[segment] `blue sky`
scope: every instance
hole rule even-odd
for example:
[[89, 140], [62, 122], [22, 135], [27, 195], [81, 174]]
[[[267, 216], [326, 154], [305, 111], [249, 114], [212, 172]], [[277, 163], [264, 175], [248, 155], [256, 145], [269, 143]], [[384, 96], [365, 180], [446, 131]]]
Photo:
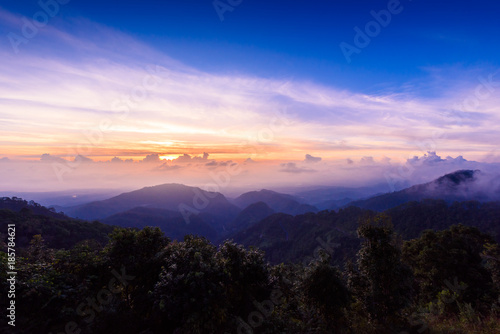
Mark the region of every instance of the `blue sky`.
[[[363, 30], [365, 24], [374, 19], [369, 12], [387, 9], [388, 1], [356, 1], [352, 0], [324, 1], [276, 1], [242, 0], [233, 10], [224, 13], [224, 22], [220, 21], [212, 1], [183, 0], [179, 1], [84, 1], [72, 0], [62, 8], [59, 19], [82, 18], [111, 27], [136, 37], [173, 57], [202, 70], [221, 73], [245, 72], [264, 77], [306, 79], [348, 89], [370, 93], [387, 86], [397, 86], [412, 80], [425, 78], [428, 74], [425, 69], [431, 67], [445, 67], [458, 64], [465, 67], [498, 66], [500, 53], [498, 40], [500, 3], [493, 1], [401, 1], [402, 12], [392, 16], [390, 24], [381, 31], [360, 54], [354, 54], [351, 63], [347, 63], [339, 47], [340, 42], [353, 43], [355, 25]], [[36, 1], [8, 1], [0, 5], [5, 9], [29, 17], [40, 9]]]

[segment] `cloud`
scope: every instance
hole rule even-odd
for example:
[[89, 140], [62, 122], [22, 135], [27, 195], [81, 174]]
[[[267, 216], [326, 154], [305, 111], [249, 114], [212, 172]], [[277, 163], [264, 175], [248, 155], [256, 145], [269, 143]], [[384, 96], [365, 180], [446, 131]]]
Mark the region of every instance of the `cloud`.
[[45, 153], [41, 155], [40, 160], [40, 161], [45, 162], [53, 162], [64, 163], [68, 163], [68, 161], [62, 158], [54, 156], [50, 154]]
[[303, 173], [311, 173], [316, 172], [316, 170], [305, 168], [298, 167], [296, 163], [288, 162], [290, 163], [284, 163], [280, 164], [281, 167], [280, 172], [292, 173], [296, 174]]
[[2, 157], [4, 158], [0, 158], [0, 163], [3, 162], [8, 162], [11, 160], [7, 157]]
[[125, 160], [115, 156], [116, 157], [114, 157], [108, 162], [113, 163], [132, 163], [135, 161], [132, 159], [125, 159]]
[[192, 158], [189, 154], [182, 154], [184, 155], [177, 157], [179, 158], [173, 159], [174, 162], [179, 163], [186, 163], [191, 162]]
[[165, 162], [159, 166], [154, 169], [157, 171], [171, 171], [181, 169], [182, 167], [178, 165], [173, 165], [168, 162]]
[[[118, 165], [89, 163], [71, 169], [60, 183], [50, 165], [20, 160], [36, 157], [50, 149], [40, 161], [70, 163], [62, 157], [77, 157], [82, 146], [86, 156], [119, 163], [122, 157], [147, 157], [142, 161], [156, 163], [164, 170], [179, 169], [177, 182], [212, 182], [204, 165], [213, 161], [215, 168], [229, 162], [212, 160], [204, 151], [236, 161], [243, 160], [242, 156], [253, 156], [245, 161], [245, 179], [239, 175], [231, 178], [231, 186], [239, 184], [251, 187], [258, 183], [267, 186], [290, 183], [362, 185], [366, 183], [397, 181], [399, 186], [417, 183], [460, 168], [493, 169], [500, 158], [497, 153], [488, 155], [489, 165], [481, 162], [487, 152], [494, 152], [499, 141], [500, 102], [498, 70], [483, 66], [479, 68], [439, 68], [442, 79], [459, 72], [462, 78], [450, 77], [445, 85], [431, 81], [432, 77], [424, 75], [420, 81], [369, 93], [357, 92], [304, 80], [258, 77], [250, 74], [205, 72], [174, 60], [167, 55], [119, 31], [80, 19], [71, 22], [71, 32], [52, 21], [37, 38], [36, 43], [30, 43], [17, 55], [12, 53], [7, 39], [0, 40], [0, 105], [2, 124], [0, 138], [2, 153], [12, 159], [9, 164], [2, 164], [0, 183], [17, 187], [20, 183], [45, 189], [70, 186], [89, 187], [88, 180], [94, 180], [95, 185], [134, 186], [164, 182], [164, 178], [149, 174], [153, 166], [140, 163]], [[492, 95], [484, 98], [477, 97], [478, 76], [488, 77], [491, 72], [494, 83]], [[0, 29], [19, 28], [20, 17], [0, 9]], [[444, 87], [431, 96], [417, 94], [423, 87]], [[181, 155], [168, 165], [159, 159], [162, 154]], [[318, 161], [320, 155], [324, 158], [310, 170], [304, 163]], [[338, 156], [338, 161], [328, 160], [329, 156]], [[278, 165], [281, 161], [298, 161]], [[145, 88], [144, 82], [153, 83]]]
[[233, 166], [237, 164], [238, 163], [231, 161], [233, 160], [229, 160], [227, 161], [223, 161], [219, 162], [219, 166]]
[[397, 190], [408, 186], [414, 184], [424, 183], [441, 176], [458, 170], [467, 169], [473, 170], [478, 169], [488, 173], [494, 173], [499, 168], [497, 163], [485, 163], [474, 161], [465, 160], [461, 155], [454, 158], [450, 156], [444, 159], [434, 151], [430, 151], [420, 156], [416, 156], [409, 158], [402, 164], [393, 164], [384, 169], [384, 175], [388, 185], [391, 190]]
[[199, 156], [194, 156], [194, 157], [189, 154], [184, 154], [175, 159], [171, 160], [176, 163], [181, 163], [200, 162], [204, 162], [208, 161], [209, 154], [205, 152], [201, 157]]
[[212, 167], [217, 167], [234, 166], [238, 164], [236, 163], [231, 160], [225, 161], [221, 161], [219, 162], [215, 160], [211, 160], [210, 162], [205, 163], [205, 166]]
[[158, 154], [148, 154], [142, 161], [142, 162], [147, 163], [157, 163], [161, 162], [161, 161]]
[[366, 157], [362, 157], [360, 161], [361, 164], [374, 164], [375, 162], [373, 157], [369, 156], [364, 156]]
[[323, 159], [320, 157], [314, 157], [309, 154], [306, 154], [304, 162], [309, 163], [316, 163], [321, 161]]
[[74, 162], [83, 163], [90, 163], [94, 162], [93, 160], [87, 157], [81, 155], [77, 155], [74, 159]]
[[[407, 160], [408, 163], [413, 164], [422, 164], [431, 165], [446, 161], [443, 159], [434, 152], [426, 152], [428, 153], [423, 155], [425, 156], [419, 157], [415, 156], [412, 158]], [[449, 161], [454, 160], [453, 158], [449, 157]], [[459, 161], [464, 158], [460, 157]]]
[[[282, 152], [296, 152], [303, 155], [312, 151], [321, 156], [342, 150], [346, 156], [374, 155], [385, 150], [394, 158], [418, 148], [420, 143], [431, 140], [447, 155], [459, 153], [467, 157], [479, 148], [491, 152], [500, 138], [500, 134], [495, 127], [499, 120], [500, 94], [491, 93], [487, 98], [478, 98], [474, 92], [481, 82], [477, 80], [479, 72], [485, 78], [499, 69], [459, 69], [465, 76], [451, 80], [440, 93], [432, 97], [415, 95], [421, 82], [409, 82], [404, 89], [393, 88], [368, 94], [323, 85], [308, 81], [258, 77], [247, 74], [224, 74], [204, 72], [172, 59], [167, 55], [121, 32], [83, 20], [74, 20], [71, 33], [54, 21], [37, 39], [37, 43], [29, 43], [20, 55], [14, 55], [7, 45], [0, 53], [0, 108], [7, 123], [6, 130], [2, 133], [3, 153], [14, 157], [27, 140], [37, 145], [30, 145], [30, 155], [39, 154], [42, 147], [53, 147], [51, 153], [57, 156], [67, 155], [68, 146], [74, 151], [70, 155], [75, 156], [80, 145], [87, 145], [93, 152], [86, 155], [113, 157], [126, 148], [150, 154], [167, 150], [173, 154], [193, 154], [194, 148], [209, 147], [219, 154], [238, 154], [237, 145], [250, 137], [257, 138], [251, 146], [268, 159], [293, 159], [281, 156]], [[10, 29], [21, 18], [0, 9], [5, 18], [0, 25]], [[457, 72], [457, 68], [442, 68], [441, 77]], [[492, 89], [498, 90], [499, 74], [494, 75]], [[432, 73], [420, 81], [431, 87]], [[104, 131], [100, 130], [103, 123], [111, 125]], [[105, 155], [97, 154], [105, 146]], [[143, 82], [153, 83], [147, 89]]]
[[390, 164], [390, 163], [392, 159], [388, 157], [385, 156], [381, 158], [381, 163], [386, 164]]

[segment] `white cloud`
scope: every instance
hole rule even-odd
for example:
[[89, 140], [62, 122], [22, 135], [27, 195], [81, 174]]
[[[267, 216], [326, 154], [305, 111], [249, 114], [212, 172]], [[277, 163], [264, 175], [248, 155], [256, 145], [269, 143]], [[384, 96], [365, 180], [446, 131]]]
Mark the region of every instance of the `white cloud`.
[[280, 165], [281, 169], [280, 168], [280, 172], [291, 173], [295, 174], [304, 173], [311, 173], [316, 172], [316, 170], [310, 169], [297, 166], [297, 164], [292, 162], [288, 162], [290, 163], [284, 163]]
[[316, 163], [321, 161], [323, 159], [320, 157], [315, 157], [309, 154], [306, 154], [304, 162], [309, 163]]

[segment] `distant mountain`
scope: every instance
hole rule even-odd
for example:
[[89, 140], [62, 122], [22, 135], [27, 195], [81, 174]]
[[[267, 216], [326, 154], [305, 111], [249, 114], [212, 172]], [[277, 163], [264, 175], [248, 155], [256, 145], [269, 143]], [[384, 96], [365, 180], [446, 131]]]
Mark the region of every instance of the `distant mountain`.
[[308, 212], [318, 212], [317, 208], [311, 205], [301, 203], [293, 195], [283, 194], [269, 190], [263, 189], [263, 190], [244, 193], [234, 200], [235, 204], [242, 208], [248, 207], [250, 205], [259, 202], [263, 202], [276, 212], [286, 213], [292, 215], [302, 214]]
[[329, 200], [318, 203], [314, 205], [321, 210], [337, 210], [341, 208], [354, 201], [354, 199], [347, 197], [335, 200]]
[[246, 246], [255, 246], [265, 251], [267, 260], [274, 264], [285, 262], [293, 262], [310, 261], [319, 247], [333, 249], [333, 261], [338, 264], [342, 263], [345, 257], [353, 257], [359, 246], [359, 240], [356, 233], [359, 218], [369, 211], [353, 207], [338, 211], [322, 211], [318, 213], [309, 213], [293, 216], [281, 213], [276, 213], [249, 227], [231, 236], [233, 240]]
[[208, 192], [196, 187], [191, 187], [179, 184], [165, 184], [156, 186], [143, 188], [139, 190], [121, 194], [106, 200], [92, 202], [87, 204], [65, 208], [65, 213], [70, 216], [88, 220], [101, 219], [139, 207], [154, 208], [167, 210], [184, 213], [184, 216], [191, 217], [198, 214], [217, 231], [224, 231], [224, 225], [234, 220], [241, 210], [237, 207], [229, 202], [222, 194], [214, 192]]
[[27, 247], [34, 235], [41, 234], [45, 241], [48, 247], [60, 249], [61, 248], [69, 249], [76, 244], [85, 240], [94, 240], [102, 244], [106, 244], [108, 240], [108, 235], [113, 231], [115, 227], [97, 222], [92, 223], [70, 218], [61, 214], [56, 213], [36, 203], [25, 201], [19, 198], [8, 199], [3, 197], [0, 202], [0, 234], [7, 234], [7, 224], [14, 224], [16, 229], [16, 247]]
[[119, 194], [123, 192], [118, 190], [88, 189], [76, 189], [74, 190], [46, 192], [16, 192], [10, 191], [2, 192], [7, 196], [11, 197], [13, 196], [35, 201], [48, 208], [53, 207], [58, 210], [64, 207], [76, 206], [94, 201], [103, 200]]
[[275, 213], [275, 211], [269, 207], [266, 203], [262, 202], [257, 202], [250, 205], [240, 212], [236, 218], [228, 225], [228, 229], [233, 230], [237, 230], [248, 227]]
[[[359, 240], [356, 234], [356, 230], [360, 222], [366, 217], [374, 216], [376, 212], [352, 206], [337, 211], [324, 211], [294, 216], [278, 213], [270, 216], [255, 224], [232, 235], [231, 239], [248, 247], [254, 246], [264, 250], [267, 260], [274, 264], [285, 262], [302, 262], [311, 260], [315, 250], [322, 248], [331, 253], [333, 261], [338, 264], [344, 263], [345, 258], [352, 258], [359, 248]], [[419, 237], [424, 230], [444, 230], [453, 225], [461, 224], [476, 227], [480, 230], [493, 236], [496, 240], [500, 242], [500, 202], [493, 202], [481, 203], [477, 201], [457, 202], [450, 204], [443, 200], [428, 199], [417, 202], [412, 201], [384, 211], [391, 219], [395, 231], [405, 240]]]
[[214, 241], [218, 233], [201, 218], [197, 216], [191, 216], [188, 224], [184, 219], [181, 213], [173, 211], [161, 209], [142, 207], [138, 207], [130, 210], [113, 215], [103, 220], [103, 222], [110, 225], [114, 225], [122, 227], [134, 227], [142, 229], [147, 226], [158, 226], [170, 239], [183, 240], [184, 236], [188, 234], [196, 235], [205, 237], [210, 240]]
[[384, 194], [367, 199], [354, 201], [348, 204], [349, 205], [376, 211], [383, 211], [411, 201], [420, 201], [424, 199], [441, 199], [449, 203], [456, 201], [478, 200], [482, 202], [496, 200], [500, 199], [500, 188], [498, 185], [498, 179], [496, 184], [485, 181], [491, 178], [485, 176], [478, 170], [461, 170], [445, 175], [431, 182], [414, 186], [396, 192]]
[[0, 209], [8, 209], [15, 212], [28, 211], [32, 213], [37, 215], [41, 215], [49, 217], [64, 219], [69, 218], [62, 213], [55, 212], [55, 209], [50, 209], [43, 206], [31, 200], [29, 202], [21, 198], [15, 197], [10, 198], [8, 197], [0, 197]]
[[386, 192], [389, 187], [385, 184], [379, 184], [377, 185], [353, 188], [347, 187], [329, 186], [315, 187], [294, 192], [293, 195], [301, 202], [310, 204], [316, 207], [320, 210], [336, 210], [355, 200], [366, 198]]
[[500, 202], [487, 202], [483, 203], [476, 201], [469, 201], [448, 203], [443, 200], [427, 199], [419, 202], [409, 202], [390, 209], [384, 212], [392, 218], [394, 229], [406, 239], [410, 239], [419, 237], [422, 231], [427, 229], [438, 230], [443, 230], [448, 228], [453, 225], [460, 224], [476, 227], [485, 233], [488, 233], [500, 243]]

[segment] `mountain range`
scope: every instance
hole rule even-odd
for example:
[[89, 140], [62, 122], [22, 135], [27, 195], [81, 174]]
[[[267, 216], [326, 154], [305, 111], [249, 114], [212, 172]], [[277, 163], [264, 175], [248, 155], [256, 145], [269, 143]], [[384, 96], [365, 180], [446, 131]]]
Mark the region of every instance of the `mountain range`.
[[292, 215], [302, 214], [308, 212], [318, 212], [317, 208], [311, 205], [299, 202], [297, 198], [291, 195], [278, 193], [270, 190], [265, 189], [258, 191], [253, 191], [242, 194], [234, 200], [234, 203], [241, 208], [244, 208], [252, 204], [259, 202], [265, 202], [272, 210]]
[[[337, 243], [339, 238], [356, 239], [353, 234], [362, 215], [384, 212], [394, 218], [395, 229], [409, 237], [416, 237], [425, 228], [444, 228], [454, 221], [448, 217], [449, 211], [467, 218], [465, 222], [474, 225], [474, 219], [467, 212], [475, 212], [479, 223], [496, 236], [498, 223], [497, 208], [494, 204], [480, 204], [500, 199], [500, 192], [496, 182], [478, 170], [461, 170], [443, 176], [431, 182], [414, 186], [395, 192], [378, 195], [349, 202], [346, 195], [357, 196], [376, 191], [381, 187], [355, 188], [323, 187], [316, 189], [310, 189], [291, 195], [264, 189], [245, 193], [233, 199], [227, 198], [222, 194], [180, 184], [164, 184], [128, 192], [103, 200], [63, 208], [64, 214], [18, 198], [4, 198], [0, 207], [17, 212], [27, 208], [34, 214], [65, 220], [72, 218], [90, 221], [97, 221], [114, 226], [142, 228], [146, 226], [158, 226], [169, 238], [181, 240], [187, 234], [203, 236], [214, 242], [230, 238], [243, 244], [256, 246], [267, 251], [272, 259], [288, 258], [293, 259], [300, 258], [300, 254], [293, 250], [296, 246], [293, 242], [299, 242], [301, 249], [317, 244], [316, 238], [324, 234]], [[469, 203], [456, 207], [455, 202]]]
[[420, 201], [426, 199], [442, 199], [449, 203], [456, 201], [476, 200], [482, 202], [500, 200], [500, 188], [499, 179], [490, 175], [486, 175], [478, 170], [460, 170], [453, 173], [447, 174], [437, 179], [427, 183], [413, 186], [396, 192], [388, 193], [361, 200], [352, 201], [347, 205], [363, 208], [380, 212], [411, 201]]
[[[38, 233], [45, 234], [50, 243], [68, 247], [87, 238], [104, 241], [107, 233], [117, 226], [139, 228], [147, 226], [158, 226], [169, 238], [180, 240], [187, 234], [203, 236], [215, 243], [230, 239], [247, 246], [255, 246], [265, 251], [267, 260], [272, 263], [306, 261], [320, 248], [327, 249], [331, 254], [334, 262], [340, 263], [355, 253], [360, 246], [356, 231], [360, 221], [379, 212], [383, 212], [391, 218], [395, 230], [404, 239], [416, 238], [426, 229], [445, 229], [454, 224], [460, 223], [477, 227], [500, 240], [500, 202], [491, 200], [500, 199], [498, 182], [477, 170], [460, 170], [424, 184], [416, 185], [400, 191], [378, 195], [362, 200], [353, 201], [336, 210], [320, 210], [315, 206], [305, 202], [306, 197], [316, 202], [333, 190], [327, 188], [313, 189], [299, 195], [292, 195], [265, 190], [247, 192], [234, 199], [228, 199], [223, 194], [178, 184], [166, 184], [144, 188], [102, 200], [65, 208], [65, 214], [19, 198], [1, 198], [0, 203], [1, 224], [10, 221], [23, 225], [22, 243], [26, 244], [31, 236]], [[342, 199], [326, 196], [323, 202], [341, 201]], [[336, 194], [343, 197], [342, 190]], [[85, 220], [95, 221], [88, 224]]]

